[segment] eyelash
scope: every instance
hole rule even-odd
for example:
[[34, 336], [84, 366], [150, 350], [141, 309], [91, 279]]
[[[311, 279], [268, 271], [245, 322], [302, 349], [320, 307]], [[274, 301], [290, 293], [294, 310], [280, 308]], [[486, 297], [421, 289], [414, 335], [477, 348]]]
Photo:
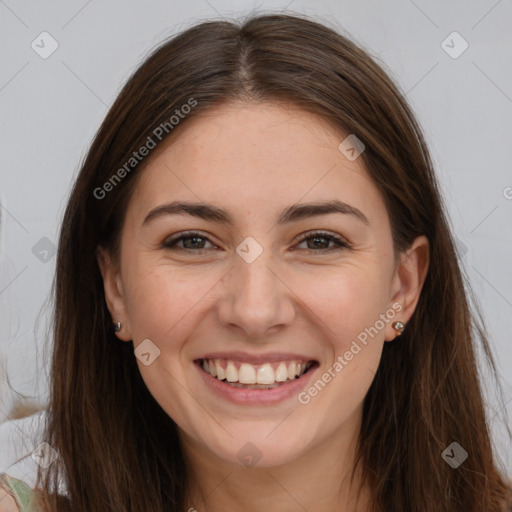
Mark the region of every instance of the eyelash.
[[[310, 239], [317, 238], [324, 238], [329, 241], [334, 242], [337, 246], [324, 249], [306, 249], [307, 251], [329, 253], [333, 251], [338, 251], [352, 248], [350, 244], [343, 239], [335, 235], [321, 231], [316, 231], [307, 233], [298, 240], [296, 244], [299, 244]], [[177, 243], [183, 240], [193, 238], [200, 238], [212, 243], [209, 238], [197, 232], [186, 232], [181, 234], [177, 237], [166, 241], [162, 244], [163, 248], [167, 249], [185, 251], [192, 251], [198, 253], [208, 250], [203, 248], [199, 249], [192, 249], [180, 247], [176, 247]]]

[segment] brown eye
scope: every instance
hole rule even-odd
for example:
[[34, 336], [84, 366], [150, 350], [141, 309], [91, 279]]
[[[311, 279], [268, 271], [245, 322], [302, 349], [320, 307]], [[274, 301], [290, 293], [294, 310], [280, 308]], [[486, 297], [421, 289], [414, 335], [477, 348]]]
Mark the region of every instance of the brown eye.
[[[209, 249], [204, 247], [205, 242], [211, 243], [208, 238], [204, 236], [199, 233], [192, 232], [182, 234], [177, 237], [167, 240], [162, 244], [164, 248], [168, 249], [177, 250], [194, 250], [199, 251]], [[183, 242], [182, 246], [177, 245], [181, 242]]]
[[[308, 242], [306, 250], [317, 252], [329, 252], [338, 250], [349, 249], [352, 247], [344, 240], [333, 234], [322, 232], [314, 232], [306, 235], [299, 241], [299, 243]], [[336, 244], [334, 246], [328, 247], [330, 243]]]

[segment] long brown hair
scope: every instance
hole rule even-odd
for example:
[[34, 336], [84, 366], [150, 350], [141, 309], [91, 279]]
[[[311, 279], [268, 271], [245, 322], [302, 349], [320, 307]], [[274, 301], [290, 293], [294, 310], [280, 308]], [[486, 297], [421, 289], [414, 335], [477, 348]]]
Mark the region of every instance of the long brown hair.
[[[98, 132], [83, 163], [66, 208], [60, 234], [55, 285], [54, 338], [49, 412], [45, 439], [61, 455], [46, 472], [39, 470], [37, 485], [44, 488], [50, 512], [67, 510], [52, 492], [61, 478], [67, 487], [69, 510], [76, 512], [135, 512], [183, 510], [187, 472], [175, 423], [151, 396], [139, 373], [131, 343], [120, 343], [113, 334], [95, 254], [99, 243], [116, 255], [126, 205], [148, 158], [126, 171], [118, 181], [111, 178], [163, 123], [168, 123], [163, 138], [184, 128], [189, 119], [228, 100], [290, 102], [321, 117], [343, 133], [355, 134], [367, 146], [362, 156], [369, 175], [380, 190], [388, 210], [396, 252], [405, 250], [418, 235], [426, 235], [431, 245], [430, 266], [417, 308], [398, 343], [385, 343], [381, 364], [365, 399], [357, 462], [373, 492], [373, 511], [501, 512], [505, 504], [512, 503], [512, 492], [494, 459], [475, 356], [478, 340], [495, 375], [496, 369], [483, 325], [471, 308], [440, 191], [422, 133], [402, 94], [379, 65], [355, 44], [324, 24], [294, 15], [264, 15], [251, 17], [241, 23], [218, 21], [203, 22], [162, 43], [131, 77], [112, 106]], [[440, 455], [454, 440], [468, 452], [468, 458], [455, 470]], [[197, 103], [172, 129], [168, 119], [192, 99]]]

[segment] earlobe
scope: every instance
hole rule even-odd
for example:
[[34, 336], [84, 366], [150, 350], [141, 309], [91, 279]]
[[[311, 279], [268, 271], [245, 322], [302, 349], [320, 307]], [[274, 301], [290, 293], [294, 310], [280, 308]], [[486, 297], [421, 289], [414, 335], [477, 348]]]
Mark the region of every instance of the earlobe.
[[[423, 235], [416, 238], [411, 245], [408, 250], [401, 254], [400, 261], [395, 272], [390, 303], [399, 303], [402, 307], [400, 314], [396, 319], [405, 326], [412, 316], [418, 303], [422, 288], [428, 272], [429, 262], [429, 243], [427, 237]], [[387, 333], [386, 340], [389, 341], [393, 340], [397, 335], [396, 329], [392, 326]]]
[[[112, 318], [113, 331], [118, 338], [124, 341], [130, 341], [131, 337], [126, 306], [123, 293], [122, 279], [118, 268], [113, 261], [109, 252], [99, 245], [96, 251], [97, 261], [103, 280], [105, 299], [108, 309]], [[113, 327], [120, 324], [119, 330]]]

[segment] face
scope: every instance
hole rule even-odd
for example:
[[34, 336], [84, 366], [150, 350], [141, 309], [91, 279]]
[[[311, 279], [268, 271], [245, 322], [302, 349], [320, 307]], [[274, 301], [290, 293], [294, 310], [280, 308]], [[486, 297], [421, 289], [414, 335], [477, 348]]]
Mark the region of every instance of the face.
[[183, 440], [212, 459], [242, 465], [257, 457], [260, 468], [288, 463], [324, 444], [353, 435], [359, 427], [363, 400], [377, 370], [384, 343], [396, 337], [393, 321], [407, 322], [414, 310], [424, 276], [425, 261], [420, 258], [426, 242], [418, 238], [408, 252], [395, 259], [389, 219], [383, 199], [364, 168], [362, 158], [351, 159], [337, 148], [347, 135], [336, 131], [317, 117], [293, 107], [275, 103], [257, 104], [231, 103], [189, 120], [181, 133], [151, 160], [142, 172], [126, 212], [119, 261], [113, 262], [103, 250], [99, 261], [104, 278], [107, 303], [114, 322], [122, 321], [121, 339], [133, 342], [140, 372], [152, 396], [177, 424]]

